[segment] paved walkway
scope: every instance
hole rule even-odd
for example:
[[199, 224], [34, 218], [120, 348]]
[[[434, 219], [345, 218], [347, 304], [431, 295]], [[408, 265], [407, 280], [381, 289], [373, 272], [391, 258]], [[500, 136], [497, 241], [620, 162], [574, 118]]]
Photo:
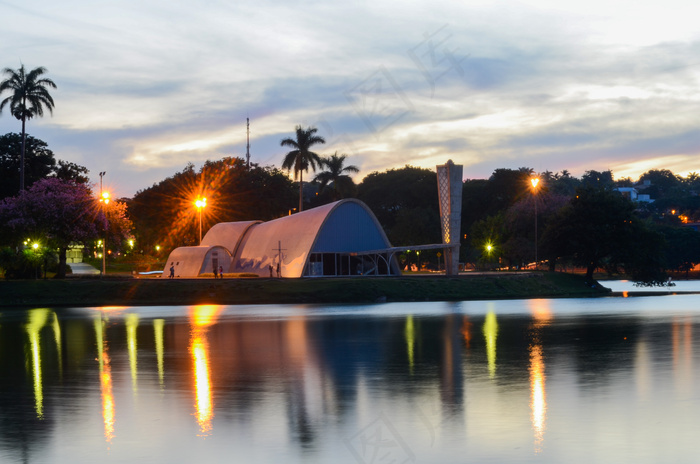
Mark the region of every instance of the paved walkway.
[[72, 270], [73, 274], [80, 275], [99, 275], [101, 271], [86, 263], [82, 262], [80, 263], [68, 263]]

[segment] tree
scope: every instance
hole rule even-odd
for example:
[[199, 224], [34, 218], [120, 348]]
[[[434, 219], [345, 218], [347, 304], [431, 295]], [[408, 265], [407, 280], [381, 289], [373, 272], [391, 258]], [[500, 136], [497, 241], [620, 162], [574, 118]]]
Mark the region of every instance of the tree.
[[100, 237], [104, 237], [108, 249], [118, 252], [123, 251], [125, 247], [125, 241], [128, 237], [134, 225], [127, 214], [127, 204], [123, 201], [118, 200], [116, 201], [111, 201], [107, 204], [100, 203], [102, 213], [107, 221], [98, 221]]
[[[546, 229], [547, 224], [555, 217], [559, 210], [569, 203], [568, 197], [547, 191], [543, 191], [535, 195], [531, 195], [519, 201], [506, 210], [504, 216], [504, 230], [503, 255], [511, 265], [521, 265], [527, 262], [534, 262], [536, 253], [535, 234], [535, 220], [538, 225], [538, 244], [541, 239], [541, 232]], [[556, 257], [549, 257], [549, 268], [553, 271], [556, 263]]]
[[53, 178], [46, 178], [38, 181], [15, 197], [6, 198], [0, 202], [0, 221], [3, 237], [8, 243], [18, 246], [28, 237], [58, 251], [59, 259], [58, 278], [66, 277], [66, 251], [72, 242], [84, 243], [97, 237], [99, 223], [104, 230], [106, 224], [98, 206], [97, 200], [93, 197], [89, 188], [85, 185]]
[[196, 245], [198, 241], [198, 216], [193, 203], [198, 196], [207, 197], [207, 206], [202, 211], [203, 232], [216, 223], [255, 220], [267, 221], [286, 215], [296, 202], [295, 188], [290, 178], [282, 170], [271, 167], [261, 167], [253, 163], [247, 169], [246, 162], [241, 158], [227, 157], [217, 161], [206, 161], [198, 173], [190, 163], [181, 171], [144, 190], [140, 190], [128, 203], [129, 216], [134, 222], [135, 237], [138, 250], [148, 253], [158, 244], [165, 253], [178, 246]]
[[414, 245], [441, 242], [441, 233], [436, 172], [431, 170], [409, 166], [399, 169], [392, 169], [382, 173], [374, 172], [366, 176], [358, 186], [358, 198], [369, 206], [386, 232], [391, 244]]
[[26, 121], [36, 116], [43, 116], [45, 106], [52, 115], [54, 101], [47, 88], [56, 88], [56, 84], [50, 79], [40, 77], [48, 71], [43, 67], [38, 67], [27, 73], [23, 65], [16, 71], [10, 68], [5, 68], [3, 72], [7, 75], [7, 79], [0, 83], [0, 95], [4, 92], [8, 91], [12, 94], [0, 102], [0, 113], [9, 103], [11, 115], [22, 122], [22, 147], [20, 161], [20, 190], [24, 190], [24, 173]]
[[639, 184], [646, 182], [644, 181], [649, 181], [649, 186], [645, 188], [645, 193], [650, 194], [652, 198], [659, 198], [668, 193], [673, 189], [682, 185], [682, 179], [669, 170], [667, 169], [652, 169], [640, 175]]
[[[85, 184], [89, 183], [88, 171], [86, 167], [70, 162], [55, 159], [54, 154], [48, 147], [47, 143], [26, 134], [25, 139], [25, 187], [31, 186], [34, 182], [47, 177], [53, 177]], [[17, 133], [8, 133], [0, 137], [0, 179], [4, 179], [0, 186], [0, 199], [19, 194], [19, 177], [22, 142], [22, 135]]]
[[[0, 185], [0, 199], [16, 195], [19, 191], [20, 162], [23, 142], [23, 135], [16, 133], [8, 133], [0, 137], [0, 177], [3, 181]], [[26, 134], [25, 139], [25, 186], [30, 186], [35, 182], [48, 176], [55, 172], [56, 161], [53, 153], [45, 142]]]
[[495, 214], [505, 210], [519, 200], [530, 195], [530, 191], [531, 187], [530, 180], [534, 171], [530, 168], [522, 167], [517, 170], [507, 169], [496, 169], [488, 180], [487, 188], [489, 200], [488, 208], [489, 214]]
[[496, 214], [485, 218], [474, 223], [471, 229], [470, 240], [473, 252], [471, 258], [476, 259], [480, 267], [490, 267], [493, 263], [497, 262], [502, 255], [503, 249], [503, 238], [505, 234], [504, 215], [503, 211]]
[[281, 146], [293, 147], [292, 151], [288, 152], [283, 161], [282, 167], [290, 171], [293, 167], [295, 176], [294, 178], [299, 178], [299, 213], [303, 208], [303, 171], [308, 171], [310, 166], [315, 173], [317, 165], [323, 165], [319, 155], [311, 151], [312, 147], [317, 144], [322, 144], [326, 142], [323, 137], [315, 135], [318, 129], [314, 127], [309, 127], [305, 130], [300, 125], [296, 127], [296, 139], [286, 138], [280, 142]]
[[337, 200], [353, 191], [355, 185], [351, 177], [345, 173], [351, 172], [356, 174], [360, 170], [354, 165], [344, 166], [344, 162], [348, 155], [343, 154], [338, 156], [337, 152], [329, 157], [321, 158], [321, 165], [328, 169], [316, 175], [313, 181], [320, 182], [320, 190], [323, 191], [325, 187], [331, 184], [333, 191], [333, 199]]
[[613, 174], [611, 170], [601, 171], [589, 170], [584, 173], [581, 180], [581, 184], [584, 188], [612, 190], [615, 186], [615, 183], [613, 179]]
[[552, 193], [563, 195], [570, 197], [575, 195], [575, 190], [580, 186], [581, 181], [570, 174], [568, 170], [563, 170], [559, 173], [555, 173], [552, 177], [551, 182], [547, 182], [548, 189]]
[[657, 278], [660, 264], [661, 242], [658, 235], [649, 230], [635, 215], [633, 203], [616, 192], [602, 188], [584, 188], [578, 190], [576, 197], [553, 218], [543, 234], [542, 241], [549, 253], [561, 257], [571, 257], [575, 264], [585, 266], [587, 281], [592, 282], [594, 270], [603, 266], [610, 272], [615, 272], [621, 264], [627, 272], [645, 281]]
[[665, 225], [656, 225], [656, 230], [662, 234], [664, 238], [664, 267], [669, 270], [676, 271], [685, 272], [687, 279], [689, 271], [693, 269], [700, 261], [700, 232], [688, 227], [676, 227]]
[[88, 184], [90, 180], [88, 176], [89, 170], [85, 167], [74, 163], [61, 160], [58, 160], [57, 166], [54, 169], [53, 176], [59, 179], [69, 181], [73, 181], [77, 183]]

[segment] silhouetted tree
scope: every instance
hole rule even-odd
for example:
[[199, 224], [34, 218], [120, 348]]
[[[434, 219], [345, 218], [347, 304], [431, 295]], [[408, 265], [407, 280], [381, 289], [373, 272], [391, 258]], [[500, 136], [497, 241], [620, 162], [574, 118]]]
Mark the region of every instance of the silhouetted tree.
[[613, 178], [613, 174], [611, 170], [601, 171], [590, 170], [585, 172], [581, 179], [581, 185], [583, 188], [594, 189], [605, 189], [610, 190], [614, 188], [615, 184]]
[[24, 173], [26, 121], [36, 116], [43, 116], [45, 107], [51, 114], [54, 107], [54, 101], [47, 88], [56, 88], [56, 84], [50, 79], [40, 77], [48, 71], [43, 67], [38, 67], [27, 73], [23, 64], [17, 71], [7, 67], [3, 71], [7, 78], [0, 83], [0, 95], [8, 90], [12, 94], [0, 102], [0, 112], [9, 104], [11, 114], [22, 123], [22, 147], [20, 161], [20, 190], [25, 190]]
[[397, 245], [407, 245], [437, 243], [441, 243], [441, 235], [436, 173], [428, 169], [407, 166], [399, 169], [391, 169], [384, 172], [375, 172], [368, 174], [358, 186], [358, 198], [369, 206], [386, 232], [390, 241]]
[[[27, 134], [25, 138], [25, 187], [31, 186], [34, 182], [47, 177], [56, 177], [63, 180], [69, 180], [80, 183], [89, 183], [88, 172], [86, 167], [70, 162], [55, 159], [54, 154], [48, 147], [47, 143]], [[22, 142], [22, 134], [14, 133], [8, 133], [0, 136], [0, 179], [4, 180], [0, 184], [0, 199], [16, 195], [19, 191], [19, 177]]]
[[661, 268], [661, 237], [649, 230], [634, 213], [635, 206], [631, 202], [616, 192], [602, 188], [581, 188], [567, 206], [563, 207], [546, 228], [542, 241], [550, 252], [560, 257], [571, 257], [574, 263], [586, 267], [586, 278], [592, 282], [594, 271], [601, 266], [611, 272], [616, 272], [620, 265], [634, 277], [646, 281], [658, 279]]
[[53, 176], [59, 179], [73, 181], [77, 183], [88, 184], [90, 180], [88, 176], [89, 170], [85, 167], [74, 163], [61, 160], [58, 160], [58, 162], [54, 169]]
[[344, 162], [348, 155], [344, 154], [338, 156], [337, 152], [329, 157], [321, 157], [321, 165], [326, 169], [315, 176], [314, 181], [319, 182], [321, 192], [329, 185], [332, 186], [333, 194], [333, 200], [338, 200], [346, 195], [352, 194], [355, 188], [355, 184], [352, 179], [347, 173], [356, 173], [360, 171], [356, 166], [352, 165], [345, 166]]
[[310, 150], [314, 145], [326, 143], [323, 137], [315, 135], [318, 129], [314, 127], [309, 127], [305, 129], [300, 126], [296, 126], [296, 139], [286, 138], [279, 143], [284, 147], [286, 146], [294, 148], [286, 154], [283, 161], [282, 168], [289, 170], [294, 169], [294, 178], [299, 178], [299, 211], [303, 211], [303, 172], [308, 170], [310, 166], [315, 173], [316, 166], [323, 164], [319, 155]]
[[[0, 198], [3, 198], [16, 195], [19, 191], [20, 163], [22, 156], [22, 135], [14, 132], [0, 136], [0, 176], [3, 180], [0, 184]], [[25, 143], [25, 185], [29, 187], [38, 180], [48, 177], [55, 169], [56, 161], [53, 153], [45, 142], [26, 134]]]

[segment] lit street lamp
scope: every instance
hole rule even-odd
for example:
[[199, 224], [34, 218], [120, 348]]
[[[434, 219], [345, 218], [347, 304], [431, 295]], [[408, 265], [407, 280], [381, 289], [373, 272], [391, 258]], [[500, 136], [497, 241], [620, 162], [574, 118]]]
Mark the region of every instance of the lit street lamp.
[[201, 246], [202, 238], [202, 209], [207, 206], [206, 205], [206, 198], [200, 198], [202, 199], [197, 199], [195, 202], [195, 206], [197, 207], [199, 214], [199, 240]]
[[537, 189], [540, 179], [536, 177], [532, 177], [531, 182], [533, 189], [533, 198], [535, 205], [535, 271], [538, 267], [538, 237], [537, 224], [538, 220], [537, 207], [537, 196], [536, 198]]
[[[103, 213], [104, 211], [104, 206], [108, 204], [110, 200], [110, 194], [103, 191], [103, 176], [107, 173], [104, 171], [99, 173], [100, 179], [100, 194], [99, 201], [103, 207]], [[106, 237], [107, 235], [105, 230], [105, 238], [102, 242], [102, 276], [106, 275]], [[105, 214], [105, 221], [107, 221], [106, 216], [106, 211]]]
[[494, 251], [494, 247], [492, 243], [490, 241], [486, 243], [485, 248], [487, 256], [486, 265], [486, 270], [492, 270], [492, 252]]

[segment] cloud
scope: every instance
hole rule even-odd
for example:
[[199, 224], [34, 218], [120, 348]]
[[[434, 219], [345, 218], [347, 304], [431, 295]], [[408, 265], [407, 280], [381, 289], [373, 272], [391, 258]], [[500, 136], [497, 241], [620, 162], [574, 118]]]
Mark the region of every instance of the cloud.
[[[5, 26], [0, 32], [0, 52], [8, 61], [2, 66], [46, 66], [57, 85], [55, 115], [30, 121], [27, 131], [48, 143], [58, 158], [84, 164], [95, 174], [106, 169], [116, 177], [125, 196], [181, 170], [190, 161], [196, 165], [226, 155], [245, 156], [245, 120], [250, 117], [252, 161], [280, 166], [284, 150], [278, 142], [293, 133], [295, 125], [316, 126], [329, 143], [319, 148], [320, 154], [345, 153], [362, 169], [358, 179], [372, 171], [410, 165], [432, 168], [450, 158], [465, 165], [465, 177], [487, 177], [496, 168], [528, 165], [538, 170], [567, 170], [580, 175], [584, 170], [614, 168], [631, 176], [635, 169], [673, 165], [680, 171], [699, 170], [697, 124], [700, 75], [700, 34], [693, 23], [698, 8], [676, 0], [661, 4], [642, 2], [567, 4], [546, 1], [493, 3], [411, 2], [376, 1], [370, 4], [314, 2], [291, 4], [277, 1], [184, 3], [147, 0], [103, 4], [72, 0], [59, 4], [39, 0], [33, 2], [3, 1]], [[6, 113], [0, 117], [0, 131], [19, 132], [20, 124]]]

